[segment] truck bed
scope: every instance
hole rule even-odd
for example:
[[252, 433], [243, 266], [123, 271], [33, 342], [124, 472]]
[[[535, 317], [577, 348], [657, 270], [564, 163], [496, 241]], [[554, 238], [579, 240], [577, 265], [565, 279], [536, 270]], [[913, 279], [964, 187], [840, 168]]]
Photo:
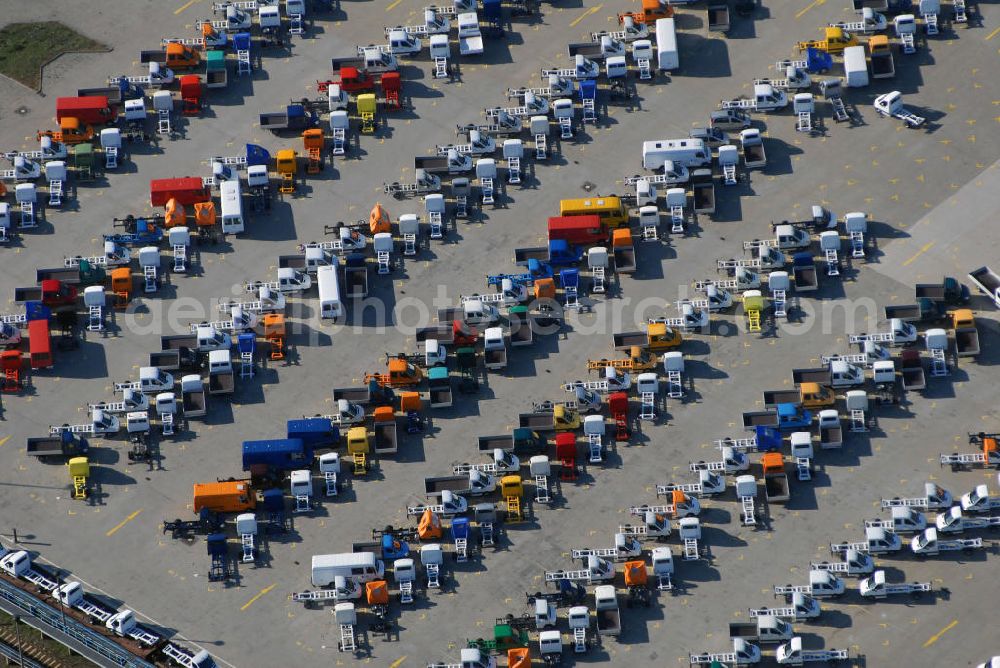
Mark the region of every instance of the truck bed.
[[[764, 478], [766, 497], [768, 501], [787, 501], [790, 495], [787, 474], [770, 474]], [[753, 633], [756, 637], [756, 626]]]
[[871, 54], [871, 59], [872, 78], [889, 78], [894, 76], [894, 61], [891, 52], [883, 53]]
[[161, 350], [165, 351], [170, 350], [174, 350], [182, 348], [188, 348], [193, 350], [197, 348], [197, 335], [167, 335], [161, 337]]
[[182, 400], [185, 417], [198, 417], [206, 415], [206, 397], [204, 392], [190, 393], [183, 394]]
[[620, 613], [617, 608], [612, 610], [598, 610], [595, 612], [597, 623], [598, 633], [601, 635], [609, 635], [618, 636], [621, 630], [620, 617]]
[[76, 441], [71, 442], [64, 447], [64, 445], [61, 437], [33, 437], [27, 439], [26, 452], [27, 455], [43, 458], [56, 457], [70, 457], [83, 454], [80, 450]]
[[551, 413], [523, 413], [519, 415], [519, 427], [524, 428], [529, 428], [539, 432], [554, 430], [553, 417]]
[[153, 352], [149, 354], [149, 365], [163, 370], [170, 371], [179, 370], [181, 367], [181, 349], [173, 349], [157, 352]]
[[501, 350], [488, 350], [484, 351], [484, 364], [487, 369], [496, 370], [500, 370], [506, 367], [507, 363], [507, 357], [506, 350]]
[[452, 491], [460, 494], [469, 490], [469, 477], [465, 475], [459, 475], [457, 476], [451, 476], [433, 477], [425, 478], [425, 494], [430, 495], [435, 495], [445, 491]]
[[140, 52], [140, 62], [145, 64], [146, 63], [154, 62], [162, 64], [166, 63], [166, 52], [163, 50], [144, 50]]
[[720, 32], [725, 33], [729, 31], [730, 27], [730, 12], [728, 3], [720, 3], [712, 2], [707, 6], [708, 28], [710, 32]]
[[627, 350], [634, 346], [646, 347], [647, 343], [647, 334], [643, 332], [626, 332], [613, 335], [613, 347], [617, 350]]
[[510, 343], [512, 347], [531, 345], [533, 341], [533, 320], [531, 316], [522, 317], [518, 315], [514, 315], [509, 318], [510, 332]]
[[208, 392], [212, 395], [219, 395], [232, 394], [235, 386], [234, 373], [231, 371], [226, 373], [211, 374], [208, 378]]
[[818, 437], [820, 448], [825, 449], [838, 448], [842, 446], [843, 442], [843, 429], [840, 425], [833, 427], [821, 427], [814, 425], [810, 431]]
[[800, 399], [800, 394], [798, 390], [783, 390], [779, 391], [763, 391], [763, 402], [766, 407], [772, 407], [782, 403], [797, 403]]
[[515, 249], [515, 263], [520, 265], [525, 264], [530, 260], [534, 259], [543, 262], [547, 262], [549, 258], [548, 247], [531, 247], [529, 248], [523, 248]]
[[885, 318], [889, 320], [897, 318], [907, 321], [917, 321], [921, 319], [921, 310], [918, 304], [906, 304], [904, 305], [888, 305], [884, 306]]
[[333, 388], [333, 402], [343, 399], [361, 405], [365, 405], [369, 403], [371, 398], [370, 392], [367, 387], [357, 387], [353, 388]]
[[980, 347], [977, 327], [968, 327], [955, 330], [954, 334], [955, 338], [957, 356], [961, 357], [966, 356], [977, 356], [980, 352]]
[[614, 263], [615, 271], [619, 273], [634, 273], [637, 269], [635, 250], [633, 247], [618, 247], [614, 249]]
[[345, 276], [347, 288], [346, 293], [347, 297], [363, 297], [367, 296], [368, 286], [367, 267], [348, 267], [345, 271]]
[[492, 453], [493, 450], [498, 448], [508, 451], [514, 451], [514, 442], [513, 435], [492, 435], [488, 436], [478, 436], [478, 448], [480, 452], [485, 452]]
[[415, 169], [423, 169], [430, 173], [436, 173], [447, 172], [448, 168], [448, 160], [447, 156], [416, 156], [414, 159], [414, 165]]
[[27, 287], [14, 287], [14, 299], [15, 303], [23, 303], [29, 301], [39, 301], [42, 297], [41, 286], [29, 286]]
[[902, 386], [905, 391], [918, 390], [922, 390], [926, 388], [926, 379], [924, 370], [922, 366], [905, 367], [901, 369], [902, 382]]
[[777, 427], [778, 423], [778, 417], [776, 412], [772, 411], [754, 411], [743, 413], [743, 425], [746, 430], [755, 431], [756, 427], [760, 426], [769, 427]]
[[747, 640], [755, 640], [758, 636], [758, 624], [755, 622], [729, 622], [729, 634], [730, 638], [741, 638]]
[[1000, 287], [1000, 277], [992, 270], [988, 266], [984, 266], [969, 272], [969, 277], [973, 280], [992, 297]]
[[744, 160], [747, 166], [751, 168], [758, 167], [762, 167], [766, 165], [766, 158], [764, 148], [762, 144], [743, 145]]
[[811, 265], [793, 265], [793, 271], [795, 290], [799, 292], [815, 291], [818, 287], [818, 274], [814, 263]]
[[279, 268], [291, 268], [300, 270], [305, 268], [306, 264], [305, 256], [300, 254], [290, 254], [288, 255], [280, 255], [278, 259], [278, 264]]
[[943, 284], [917, 284], [915, 287], [915, 297], [918, 299], [926, 298], [936, 302], [944, 302], [946, 299], [946, 292]]
[[417, 342], [424, 342], [428, 340], [436, 340], [441, 343], [447, 345], [453, 343], [454, 339], [454, 333], [452, 323], [433, 325], [426, 327], [422, 327], [417, 330], [415, 336]]
[[[807, 368], [793, 369], [792, 374], [793, 382], [796, 386], [805, 383], [813, 382], [823, 385], [830, 385], [831, 381], [831, 376], [829, 370], [823, 367], [817, 368]], [[799, 398], [797, 398], [789, 403], [797, 403]]]
[[711, 172], [699, 178], [698, 173], [705, 170], [696, 170], [692, 176], [692, 186], [694, 207], [694, 211], [698, 213], [706, 213], [710, 214], [715, 212], [715, 184]]
[[449, 378], [447, 383], [440, 382], [429, 386], [428, 390], [431, 407], [450, 407], [453, 402], [453, 394]]
[[398, 451], [397, 434], [397, 426], [395, 420], [388, 422], [376, 422], [373, 427], [374, 437], [374, 448], [376, 453], [381, 454], [394, 454]]
[[36, 269], [36, 282], [41, 284], [41, 281], [53, 279], [58, 280], [68, 285], [78, 285], [80, 281], [79, 269], [74, 267], [70, 268], [61, 267], [59, 268]]

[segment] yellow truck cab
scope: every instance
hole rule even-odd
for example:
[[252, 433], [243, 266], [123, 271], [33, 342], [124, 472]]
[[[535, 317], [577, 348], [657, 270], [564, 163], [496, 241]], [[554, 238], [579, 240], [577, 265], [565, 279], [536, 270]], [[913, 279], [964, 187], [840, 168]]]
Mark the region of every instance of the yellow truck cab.
[[817, 383], [811, 382], [800, 384], [800, 399], [802, 406], [809, 408], [824, 407], [831, 406], [835, 403], [836, 398], [832, 390]]
[[659, 351], [677, 347], [681, 345], [683, 341], [680, 332], [670, 327], [663, 323], [649, 323], [647, 326], [648, 349], [652, 351]]
[[501, 498], [505, 498], [513, 497], [522, 498], [523, 494], [523, 484], [519, 475], [513, 474], [501, 477], [499, 487]]
[[824, 39], [820, 40], [813, 40], [797, 43], [797, 50], [804, 51], [810, 48], [814, 48], [825, 51], [829, 53], [837, 53], [842, 52], [845, 48], [858, 45], [859, 43], [856, 36], [839, 27], [830, 26], [825, 28]]
[[581, 424], [580, 414], [575, 409], [570, 409], [563, 405], [556, 405], [553, 409], [553, 424], [556, 431], [570, 431], [578, 429]]

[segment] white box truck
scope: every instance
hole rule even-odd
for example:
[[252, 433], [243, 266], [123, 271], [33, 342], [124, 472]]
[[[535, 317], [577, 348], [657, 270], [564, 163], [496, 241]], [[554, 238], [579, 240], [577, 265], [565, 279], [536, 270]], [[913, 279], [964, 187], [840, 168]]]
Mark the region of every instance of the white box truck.
[[244, 232], [245, 228], [240, 183], [238, 179], [234, 179], [221, 182], [220, 187], [221, 213], [221, 227], [224, 234], [236, 234]]
[[317, 277], [321, 319], [339, 319], [343, 314], [343, 307], [341, 299], [337, 259], [333, 257], [330, 265], [322, 266], [317, 269]]
[[869, 83], [869, 75], [866, 54], [864, 46], [854, 46], [844, 49], [844, 60], [845, 82], [846, 86], [854, 88], [866, 87]]
[[667, 71], [679, 68], [679, 54], [677, 44], [675, 25], [675, 20], [672, 18], [657, 19], [655, 26], [658, 63], [658, 69], [662, 71]]

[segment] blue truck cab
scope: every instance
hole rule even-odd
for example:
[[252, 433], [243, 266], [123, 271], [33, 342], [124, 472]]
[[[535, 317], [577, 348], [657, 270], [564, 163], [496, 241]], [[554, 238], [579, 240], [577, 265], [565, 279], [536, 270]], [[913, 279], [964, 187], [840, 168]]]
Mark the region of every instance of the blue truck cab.
[[778, 429], [797, 429], [808, 428], [812, 421], [812, 416], [811, 412], [802, 408], [800, 404], [792, 403], [783, 403], [777, 405]]

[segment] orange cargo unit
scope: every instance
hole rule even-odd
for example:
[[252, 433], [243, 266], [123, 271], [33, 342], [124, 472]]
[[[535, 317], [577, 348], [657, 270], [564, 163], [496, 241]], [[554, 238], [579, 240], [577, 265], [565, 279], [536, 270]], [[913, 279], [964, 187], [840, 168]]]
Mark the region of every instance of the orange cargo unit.
[[646, 586], [648, 581], [647, 567], [644, 561], [627, 561], [623, 567], [626, 587], [641, 586]]
[[199, 229], [214, 227], [217, 221], [215, 204], [211, 201], [199, 202], [193, 204], [195, 223]]
[[418, 368], [404, 359], [393, 358], [388, 361], [388, 374], [366, 374], [365, 379], [365, 384], [375, 380], [381, 387], [405, 387], [419, 384], [423, 379], [423, 372]]
[[389, 213], [384, 209], [380, 203], [376, 203], [370, 212], [369, 219], [369, 228], [372, 235], [379, 233], [384, 233], [391, 232], [391, 221]]
[[424, 512], [418, 524], [418, 537], [421, 541], [439, 539], [442, 537], [442, 528], [440, 518], [432, 511], [428, 508]]
[[554, 279], [550, 278], [543, 278], [541, 279], [537, 279], [534, 283], [534, 295], [535, 299], [555, 299], [556, 291]]
[[248, 481], [226, 481], [228, 482], [204, 483], [197, 483], [193, 485], [193, 496], [194, 512], [198, 513], [205, 508], [218, 512], [239, 512], [254, 509], [256, 500]]
[[383, 580], [378, 580], [365, 583], [366, 599], [369, 606], [383, 606], [389, 604], [389, 598], [387, 582]]
[[184, 205], [179, 203], [176, 199], [172, 198], [167, 201], [165, 208], [165, 219], [164, 226], [167, 228], [186, 226], [186, 211]]
[[120, 267], [111, 271], [111, 290], [115, 297], [115, 309], [123, 309], [127, 308], [130, 298], [132, 290], [132, 276], [130, 267]]
[[[405, 413], [411, 411], [419, 411], [422, 406], [422, 400], [419, 392], [408, 391], [400, 393], [400, 410]], [[375, 413], [378, 414], [378, 408]]]
[[531, 668], [531, 660], [529, 648], [510, 648], [507, 652], [508, 667], [513, 668]]
[[373, 422], [391, 422], [395, 418], [393, 409], [388, 406], [382, 406], [375, 409], [373, 413]]

